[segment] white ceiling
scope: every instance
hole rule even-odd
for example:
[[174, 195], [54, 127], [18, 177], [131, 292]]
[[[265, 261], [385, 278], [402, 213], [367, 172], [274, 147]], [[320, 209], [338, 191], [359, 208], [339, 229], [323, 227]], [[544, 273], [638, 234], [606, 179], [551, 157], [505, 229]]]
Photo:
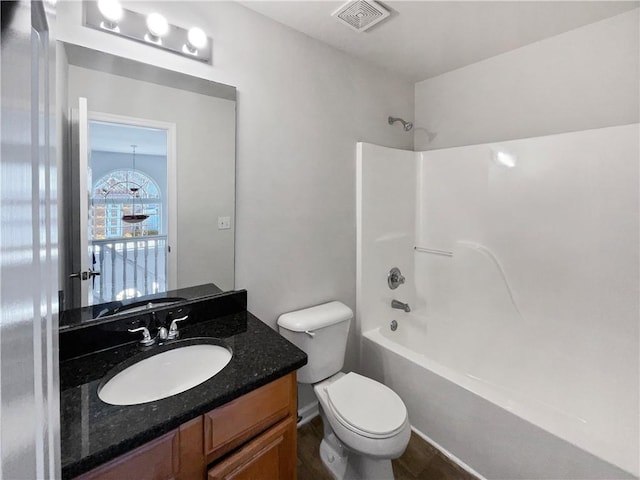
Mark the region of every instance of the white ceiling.
[[392, 11], [391, 16], [366, 32], [358, 33], [339, 23], [331, 14], [346, 2], [326, 1], [242, 1], [243, 5], [272, 19], [374, 65], [390, 70], [412, 82], [417, 82], [479, 61], [563, 32], [610, 17], [640, 6], [640, 2], [618, 1], [530, 1], [391, 1], [379, 2]]
[[148, 155], [167, 156], [167, 134], [165, 130], [121, 124], [91, 121], [89, 127], [90, 146], [92, 151], [100, 151], [118, 153], [125, 153], [132, 154], [133, 150], [132, 145], [136, 145], [136, 154], [141, 155]]

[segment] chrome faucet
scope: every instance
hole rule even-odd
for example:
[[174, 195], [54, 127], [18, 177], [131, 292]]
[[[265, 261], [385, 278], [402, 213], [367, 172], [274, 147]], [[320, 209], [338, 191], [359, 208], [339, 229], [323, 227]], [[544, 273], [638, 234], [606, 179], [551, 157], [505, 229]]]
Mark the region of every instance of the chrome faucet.
[[177, 319], [173, 319], [170, 325], [167, 338], [169, 340], [177, 338], [179, 334], [177, 323], [188, 319], [188, 315], [185, 316]]
[[406, 303], [404, 303], [394, 299], [391, 303], [391, 307], [395, 309], [399, 309], [403, 310], [407, 313], [411, 311], [410, 306]]
[[168, 331], [166, 327], [162, 326], [158, 329], [157, 337], [162, 341], [164, 341], [168, 339]]
[[[168, 329], [164, 326], [160, 326], [155, 337], [152, 338], [148, 327], [141, 327], [127, 330], [132, 333], [142, 332], [143, 337], [138, 343], [144, 346], [149, 346], [154, 344], [158, 340], [163, 341], [175, 339], [179, 337], [179, 333], [177, 323], [188, 319], [188, 315], [172, 320], [169, 328]], [[152, 323], [156, 323], [157, 321], [155, 312], [151, 312]]]

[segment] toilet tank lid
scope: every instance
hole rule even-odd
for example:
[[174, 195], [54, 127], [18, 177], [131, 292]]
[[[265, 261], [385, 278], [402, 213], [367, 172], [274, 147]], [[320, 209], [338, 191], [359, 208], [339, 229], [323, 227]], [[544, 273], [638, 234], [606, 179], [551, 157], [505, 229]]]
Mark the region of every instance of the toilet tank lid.
[[304, 309], [291, 312], [280, 315], [277, 322], [280, 327], [295, 332], [299, 332], [310, 331], [332, 325], [349, 320], [353, 317], [353, 311], [346, 305], [338, 301], [331, 302]]

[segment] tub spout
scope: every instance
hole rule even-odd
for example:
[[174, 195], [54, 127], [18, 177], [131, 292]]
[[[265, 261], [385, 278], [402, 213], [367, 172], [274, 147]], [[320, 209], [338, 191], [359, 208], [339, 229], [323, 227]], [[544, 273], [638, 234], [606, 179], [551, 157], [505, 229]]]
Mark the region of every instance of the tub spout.
[[395, 309], [400, 309], [406, 311], [404, 312], [409, 312], [411, 311], [410, 306], [406, 303], [404, 303], [394, 299], [391, 303], [391, 307]]

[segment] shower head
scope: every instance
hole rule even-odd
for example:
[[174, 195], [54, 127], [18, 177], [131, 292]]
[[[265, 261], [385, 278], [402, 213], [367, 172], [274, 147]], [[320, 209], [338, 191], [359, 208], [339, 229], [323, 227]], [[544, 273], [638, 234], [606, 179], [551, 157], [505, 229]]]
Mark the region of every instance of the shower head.
[[391, 125], [396, 122], [400, 122], [403, 126], [404, 130], [408, 132], [409, 131], [413, 128], [413, 124], [412, 122], [408, 122], [400, 118], [388, 116], [388, 123]]

